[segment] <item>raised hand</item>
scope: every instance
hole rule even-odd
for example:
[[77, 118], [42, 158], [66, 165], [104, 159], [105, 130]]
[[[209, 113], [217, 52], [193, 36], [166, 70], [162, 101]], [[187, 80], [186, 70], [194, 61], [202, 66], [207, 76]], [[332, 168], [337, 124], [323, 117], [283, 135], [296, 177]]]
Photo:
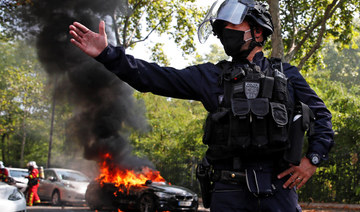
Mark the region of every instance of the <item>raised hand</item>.
[[83, 25], [77, 22], [75, 22], [71, 25], [69, 27], [70, 31], [69, 32], [72, 37], [74, 37], [69, 41], [79, 48], [88, 55], [92, 57], [96, 57], [97, 56], [108, 46], [107, 37], [105, 30], [105, 23], [104, 21], [100, 21], [99, 26], [99, 33], [93, 32]]

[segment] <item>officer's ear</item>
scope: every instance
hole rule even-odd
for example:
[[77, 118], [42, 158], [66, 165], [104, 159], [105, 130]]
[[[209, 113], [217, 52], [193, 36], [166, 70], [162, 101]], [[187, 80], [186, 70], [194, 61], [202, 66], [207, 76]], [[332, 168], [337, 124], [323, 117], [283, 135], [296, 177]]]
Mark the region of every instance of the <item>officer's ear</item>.
[[259, 42], [263, 41], [263, 28], [261, 27], [256, 26], [254, 29], [254, 33], [256, 41]]

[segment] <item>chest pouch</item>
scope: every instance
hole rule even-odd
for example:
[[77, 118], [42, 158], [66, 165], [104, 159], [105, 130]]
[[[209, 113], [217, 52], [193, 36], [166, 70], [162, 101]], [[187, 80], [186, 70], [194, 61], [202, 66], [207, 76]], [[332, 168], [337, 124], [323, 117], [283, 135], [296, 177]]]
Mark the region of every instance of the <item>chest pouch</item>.
[[207, 157], [211, 160], [214, 160], [227, 158], [232, 150], [231, 147], [227, 146], [228, 139], [230, 127], [229, 114], [229, 109], [223, 108], [219, 112], [209, 113], [205, 123], [203, 141], [203, 143], [208, 145], [209, 147], [206, 153]]
[[236, 149], [240, 148], [243, 149], [249, 146], [250, 144], [251, 138], [250, 129], [251, 129], [249, 124], [250, 122], [250, 106], [248, 100], [243, 98], [238, 97], [236, 98], [232, 98], [231, 101], [231, 106], [233, 115], [231, 119], [231, 124], [230, 122], [231, 127], [229, 143], [229, 145]]
[[205, 124], [204, 129], [203, 143], [206, 144], [222, 144], [226, 143], [228, 135], [229, 129], [229, 116], [228, 114], [229, 110], [224, 108], [222, 111], [217, 112], [208, 114]]
[[284, 147], [284, 143], [285, 145], [287, 141], [288, 130], [287, 128], [288, 120], [288, 115], [286, 107], [284, 104], [274, 102], [270, 102], [271, 118], [269, 118], [269, 125], [268, 123], [269, 129], [269, 135], [270, 145], [275, 146]]
[[269, 100], [266, 98], [256, 98], [258, 99], [254, 99], [250, 100], [251, 116], [250, 123], [251, 121], [252, 142], [251, 140], [253, 146], [257, 148], [261, 148], [265, 147], [268, 143], [268, 137], [267, 122], [269, 111]]
[[277, 70], [275, 70], [274, 73], [274, 82], [273, 95], [273, 99], [274, 99], [280, 102], [286, 102], [288, 98], [287, 93], [287, 79], [284, 74]]

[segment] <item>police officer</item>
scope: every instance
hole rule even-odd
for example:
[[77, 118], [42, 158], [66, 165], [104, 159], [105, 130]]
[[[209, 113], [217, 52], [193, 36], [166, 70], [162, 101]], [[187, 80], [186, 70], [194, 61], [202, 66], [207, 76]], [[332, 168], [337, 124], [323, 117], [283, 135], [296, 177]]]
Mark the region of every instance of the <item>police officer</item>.
[[[296, 68], [287, 63], [282, 63], [275, 59], [266, 59], [262, 51], [265, 40], [273, 33], [273, 26], [270, 15], [264, 4], [250, 0], [222, 0], [214, 3], [198, 31], [200, 41], [204, 42], [212, 31], [219, 38], [227, 54], [232, 57], [232, 62], [224, 61], [217, 64], [207, 63], [188, 67], [180, 70], [170, 67], [162, 67], [156, 64], [137, 59], [130, 55], [126, 55], [124, 47], [114, 47], [108, 43], [103, 20], [99, 25], [99, 33], [94, 32], [76, 21], [70, 26], [71, 42], [87, 54], [105, 65], [107, 69], [136, 89], [142, 92], [150, 92], [164, 96], [201, 101], [209, 113], [205, 127], [204, 143], [209, 146], [205, 160], [212, 167], [211, 176], [211, 201], [208, 205], [212, 211], [302, 211], [297, 201], [296, 190], [303, 186], [315, 172], [320, 163], [328, 158], [328, 153], [333, 145], [333, 134], [330, 113], [323, 102], [309, 86]], [[305, 157], [293, 161], [286, 157], [292, 147], [290, 138], [295, 137], [288, 132], [294, 122], [304, 116], [304, 120], [313, 118], [306, 115], [312, 113], [316, 116], [309, 139], [309, 147]], [[306, 105], [311, 109], [306, 113], [297, 113], [297, 105]]]

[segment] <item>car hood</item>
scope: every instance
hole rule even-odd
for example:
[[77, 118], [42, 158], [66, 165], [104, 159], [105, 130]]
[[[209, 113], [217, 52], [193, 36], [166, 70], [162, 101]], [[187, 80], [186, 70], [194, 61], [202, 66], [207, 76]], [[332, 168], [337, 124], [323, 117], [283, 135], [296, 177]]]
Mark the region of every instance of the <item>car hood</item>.
[[195, 195], [195, 193], [188, 189], [183, 187], [179, 186], [164, 184], [151, 184], [148, 186], [162, 191], [167, 193], [171, 193], [181, 195]]
[[4, 183], [0, 183], [0, 199], [6, 199], [13, 193], [15, 189], [17, 189], [16, 187], [8, 185]]

